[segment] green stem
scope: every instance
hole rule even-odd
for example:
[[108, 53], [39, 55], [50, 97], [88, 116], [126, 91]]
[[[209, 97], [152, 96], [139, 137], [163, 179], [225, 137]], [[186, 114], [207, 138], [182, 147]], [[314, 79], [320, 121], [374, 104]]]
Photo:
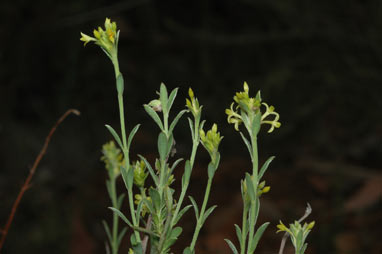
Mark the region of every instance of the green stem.
[[245, 253], [245, 247], [247, 232], [246, 234], [248, 221], [247, 219], [248, 213], [248, 206], [245, 200], [243, 200], [244, 205], [242, 219], [242, 231], [240, 249], [240, 253], [243, 254]]
[[197, 225], [196, 225], [194, 233], [190, 247], [190, 250], [193, 251], [199, 234], [200, 230], [202, 226], [202, 222], [207, 204], [210, 192], [212, 181], [212, 177], [208, 179], [207, 187], [205, 193], [203, 202], [199, 217], [197, 220]]
[[[112, 237], [112, 241], [111, 245], [112, 251], [113, 254], [118, 254], [118, 215], [115, 213], [113, 213], [113, 220]], [[119, 209], [117, 200], [116, 187], [115, 179], [114, 175], [112, 175], [112, 179], [110, 179], [111, 187], [111, 196], [112, 206]]]
[[[195, 120], [194, 125], [194, 132], [195, 138], [194, 136], [192, 151], [190, 159], [190, 163], [191, 173], [192, 171], [196, 155], [197, 150], [199, 143], [199, 121]], [[182, 189], [181, 192], [176, 208], [171, 225], [173, 227], [178, 214], [181, 207], [186, 193], [189, 185], [189, 183], [188, 181]]]
[[[123, 96], [122, 92], [118, 92], [118, 99], [120, 118], [121, 132], [122, 136], [123, 148], [123, 152], [125, 160], [125, 170], [129, 170], [130, 166], [129, 157], [129, 152], [127, 148], [126, 130], [125, 128], [124, 107]], [[132, 189], [131, 187], [128, 191], [129, 205], [132, 221], [134, 226], [137, 226], [137, 223], [134, 208], [134, 202]], [[119, 64], [118, 60], [117, 55], [113, 55], [112, 58], [112, 62], [114, 66], [116, 80], [117, 80], [119, 75], [123, 75], [120, 72], [119, 68]], [[139, 233], [135, 230], [135, 235], [138, 242], [140, 243], [141, 241]]]
[[[257, 141], [257, 137], [251, 135], [252, 155], [252, 163], [253, 169], [252, 180], [254, 188], [255, 195], [255, 199], [257, 197], [258, 179], [258, 156]], [[251, 200], [249, 211], [250, 211], [249, 220], [249, 233], [248, 240], [247, 253], [249, 254], [250, 248], [251, 247], [254, 236], [254, 234], [255, 224], [257, 220], [256, 215], [256, 200]]]

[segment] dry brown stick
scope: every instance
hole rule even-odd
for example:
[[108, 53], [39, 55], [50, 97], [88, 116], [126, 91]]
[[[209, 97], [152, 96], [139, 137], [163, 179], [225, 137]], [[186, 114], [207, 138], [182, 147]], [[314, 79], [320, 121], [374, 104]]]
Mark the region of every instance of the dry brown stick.
[[[307, 203], [307, 207], [304, 214], [298, 221], [300, 223], [310, 215], [312, 211], [312, 209], [309, 203]], [[285, 234], [283, 236], [281, 243], [280, 248], [278, 253], [281, 254], [283, 254], [284, 246], [285, 248], [286, 240], [288, 239], [289, 235], [286, 231]]]
[[68, 115], [72, 113], [76, 115], [80, 115], [79, 111], [75, 109], [69, 109], [61, 116], [52, 128], [46, 138], [43, 146], [40, 152], [36, 158], [32, 167], [29, 172], [29, 174], [21, 188], [17, 197], [13, 204], [12, 208], [7, 221], [4, 227], [0, 232], [1, 237], [0, 240], [0, 253], [3, 246], [10, 227], [11, 225], [17, 209], [22, 198], [25, 192], [29, 187], [30, 182], [41, 160], [45, 154], [49, 143], [52, 136], [58, 127], [61, 123]]

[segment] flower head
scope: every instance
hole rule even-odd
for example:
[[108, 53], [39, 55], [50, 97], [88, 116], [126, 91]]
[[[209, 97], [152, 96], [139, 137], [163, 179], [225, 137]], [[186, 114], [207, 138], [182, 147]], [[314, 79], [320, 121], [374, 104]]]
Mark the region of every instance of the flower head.
[[101, 47], [109, 57], [117, 53], [117, 47], [119, 35], [119, 31], [117, 31], [117, 27], [116, 22], [113, 22], [108, 18], [107, 17], [104, 24], [105, 30], [98, 26], [98, 30], [94, 29], [93, 32], [94, 37], [85, 34], [81, 32], [81, 36], [80, 40], [84, 42], [84, 45], [92, 41], [97, 45]]
[[120, 169], [123, 164], [123, 156], [120, 149], [116, 147], [114, 141], [110, 141], [102, 146], [102, 151], [103, 155], [101, 159], [105, 164], [106, 169], [110, 171], [112, 171], [112, 175], [115, 177], [119, 176], [120, 172]]
[[[268, 133], [272, 132], [274, 128], [278, 128], [282, 125], [279, 121], [279, 114], [275, 112], [273, 106], [269, 106], [265, 103], [262, 103], [261, 94], [259, 90], [255, 97], [250, 97], [248, 84], [244, 81], [244, 91], [240, 92], [237, 92], [233, 98], [234, 100], [229, 109], [224, 110], [227, 115], [227, 119], [228, 123], [233, 124], [236, 131], [239, 131], [239, 125], [244, 122], [245, 126], [250, 133], [252, 132], [254, 126], [258, 126], [262, 124], [270, 124], [271, 128], [269, 129]], [[275, 117], [272, 121], [265, 118], [273, 114]], [[266, 110], [263, 114], [261, 111], [261, 105], [265, 106]]]
[[194, 97], [194, 93], [192, 89], [190, 87], [188, 91], [188, 92], [190, 99], [186, 99], [186, 106], [188, 109], [193, 115], [196, 119], [199, 115], [200, 117], [202, 106], [199, 105], [198, 99]]
[[134, 184], [138, 187], [143, 187], [144, 185], [145, 179], [147, 178], [148, 174], [145, 169], [146, 169], [146, 165], [145, 165], [144, 161], [140, 160], [142, 161], [137, 161], [133, 166], [134, 172], [134, 176], [133, 181], [134, 179]]
[[278, 231], [276, 232], [283, 232], [281, 231], [287, 232], [290, 236], [292, 243], [296, 249], [296, 253], [301, 253], [303, 254], [305, 249], [306, 249], [307, 243], [306, 245], [305, 241], [312, 228], [314, 227], [315, 223], [314, 221], [309, 223], [304, 223], [303, 227], [300, 223], [300, 222], [296, 221], [292, 224], [289, 225], [289, 228], [287, 227], [280, 221], [281, 222], [277, 225]]
[[217, 130], [217, 125], [213, 124], [212, 128], [205, 133], [203, 129], [200, 129], [200, 139], [202, 144], [209, 153], [213, 162], [215, 162], [218, 151], [218, 148], [220, 143], [223, 138]]

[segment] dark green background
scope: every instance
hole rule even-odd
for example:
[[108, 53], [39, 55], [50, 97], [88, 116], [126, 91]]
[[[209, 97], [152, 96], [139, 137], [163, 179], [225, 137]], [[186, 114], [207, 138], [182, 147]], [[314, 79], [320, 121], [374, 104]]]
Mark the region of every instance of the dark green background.
[[[244, 80], [249, 83], [252, 94], [261, 89], [264, 101], [274, 105], [281, 116], [282, 127], [269, 136], [264, 130], [259, 139], [261, 162], [271, 155], [278, 155], [268, 172], [272, 191], [264, 197], [262, 219], [272, 221], [257, 253], [276, 253], [282, 236], [275, 234], [278, 219], [288, 223], [301, 216], [306, 202], [312, 203], [313, 213], [308, 220], [316, 220], [316, 226], [309, 238], [309, 253], [380, 253], [382, 247], [379, 238], [381, 234], [381, 198], [375, 198], [367, 205], [358, 205], [356, 209], [346, 210], [345, 205], [372, 179], [381, 179], [382, 125], [381, 115], [382, 75], [382, 2], [377, 0], [361, 1], [328, 0], [324, 1], [291, 0], [267, 1], [232, 0], [164, 1], [143, 0], [131, 1], [34, 1], [21, 0], [0, 2], [0, 227], [4, 224], [13, 201], [49, 130], [58, 117], [71, 107], [81, 111], [81, 117], [70, 116], [58, 129], [34, 178], [32, 187], [24, 196], [5, 244], [4, 253], [104, 253], [103, 243], [105, 236], [100, 221], [112, 213], [106, 209], [109, 203], [104, 186], [105, 170], [99, 160], [101, 145], [112, 138], [103, 125], [107, 123], [117, 128], [119, 121], [113, 70], [110, 62], [98, 47], [91, 45], [85, 48], [79, 40], [81, 31], [89, 34], [108, 17], [116, 21], [121, 32], [119, 53], [121, 70], [125, 77], [126, 114], [129, 129], [137, 123], [143, 124], [133, 146], [134, 151], [154, 158], [157, 130], [141, 106], [155, 97], [161, 81], [170, 89], [181, 87], [176, 106], [183, 108], [188, 87], [192, 86], [203, 107], [208, 127], [216, 121], [224, 138], [222, 145], [222, 165], [212, 190], [211, 202], [220, 204], [215, 216], [202, 232], [199, 247], [201, 253], [230, 253], [222, 238], [214, 241], [214, 235], [232, 237], [234, 230], [233, 223], [240, 223], [239, 183], [249, 166], [249, 158], [238, 134], [227, 124], [224, 109], [229, 107], [235, 92], [241, 90]], [[191, 193], [199, 200], [206, 178], [207, 155], [201, 148]], [[178, 156], [188, 156], [191, 138], [184, 118], [176, 135]], [[190, 214], [183, 222], [186, 230], [174, 252], [178, 254], [188, 242], [194, 217]]]

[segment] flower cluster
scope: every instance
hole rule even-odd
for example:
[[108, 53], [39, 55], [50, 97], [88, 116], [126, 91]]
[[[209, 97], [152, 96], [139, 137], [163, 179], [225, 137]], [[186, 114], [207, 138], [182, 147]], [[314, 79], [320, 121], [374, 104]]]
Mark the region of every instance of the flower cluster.
[[191, 113], [192, 113], [195, 118], [197, 118], [198, 115], [200, 115], [202, 107], [202, 106], [199, 105], [198, 99], [194, 97], [194, 93], [192, 89], [190, 87], [188, 91], [188, 92], [190, 99], [186, 99], [186, 106]]
[[[227, 120], [229, 124], [234, 124], [235, 130], [239, 131], [239, 125], [245, 120], [253, 120], [259, 114], [261, 115], [261, 119], [260, 124], [268, 124], [272, 126], [268, 131], [268, 133], [273, 132], [274, 128], [278, 128], [282, 125], [279, 121], [279, 114], [274, 111], [274, 107], [262, 102], [261, 97], [260, 90], [255, 97], [250, 97], [248, 84], [244, 81], [244, 91], [240, 92], [237, 92], [233, 99], [235, 101], [231, 104], [230, 109], [226, 109], [225, 113], [228, 115]], [[266, 110], [263, 114], [261, 111], [261, 105], [265, 106]], [[273, 120], [267, 120], [266, 118], [272, 115], [275, 116]], [[245, 123], [245, 124], [248, 129], [246, 122]]]
[[294, 245], [297, 254], [298, 253], [303, 254], [307, 246], [305, 242], [306, 239], [312, 228], [314, 227], [315, 223], [314, 221], [309, 223], [304, 223], [303, 227], [298, 221], [296, 221], [292, 224], [289, 225], [289, 228], [287, 227], [280, 221], [280, 224], [276, 225], [279, 230], [276, 232], [287, 232], [290, 236], [293, 245]]
[[223, 138], [217, 130], [217, 125], [213, 124], [212, 128], [205, 133], [203, 129], [200, 129], [200, 139], [202, 144], [209, 153], [213, 163], [215, 162], [218, 151], [218, 147], [220, 143]]
[[110, 18], [106, 18], [104, 26], [105, 26], [105, 30], [98, 26], [98, 30], [94, 29], [93, 33], [94, 37], [85, 34], [81, 32], [81, 36], [83, 36], [79, 39], [84, 42], [84, 45], [92, 41], [97, 45], [101, 47], [110, 58], [112, 55], [117, 53], [117, 48], [119, 35], [119, 31], [117, 31], [117, 27], [116, 22], [111, 22]]
[[135, 185], [138, 187], [143, 187], [144, 185], [145, 179], [147, 178], [148, 174], [145, 169], [146, 169], [146, 166], [143, 160], [135, 162], [135, 165], [132, 165], [134, 172], [134, 176], [133, 180]]
[[103, 155], [101, 159], [105, 164], [106, 169], [110, 171], [112, 171], [113, 176], [115, 177], [119, 176], [120, 172], [120, 168], [121, 168], [124, 162], [123, 160], [123, 156], [120, 149], [116, 147], [114, 142], [110, 141], [102, 146], [102, 151]]

